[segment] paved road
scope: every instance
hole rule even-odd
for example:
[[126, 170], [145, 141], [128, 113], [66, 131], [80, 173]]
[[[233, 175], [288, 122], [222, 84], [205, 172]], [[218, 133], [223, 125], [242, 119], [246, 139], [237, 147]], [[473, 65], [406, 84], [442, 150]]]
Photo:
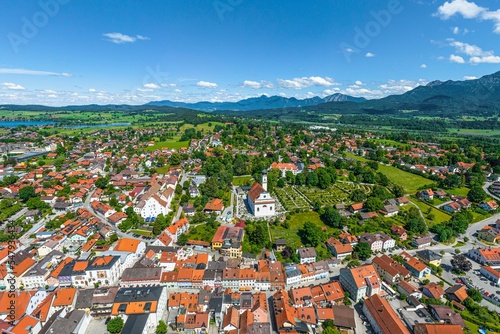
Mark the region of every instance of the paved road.
[[490, 196], [495, 199], [500, 200], [500, 197], [495, 195], [488, 190], [490, 189], [488, 189], [490, 185], [492, 185], [493, 182], [486, 182], [484, 186], [483, 184], [483, 190]]

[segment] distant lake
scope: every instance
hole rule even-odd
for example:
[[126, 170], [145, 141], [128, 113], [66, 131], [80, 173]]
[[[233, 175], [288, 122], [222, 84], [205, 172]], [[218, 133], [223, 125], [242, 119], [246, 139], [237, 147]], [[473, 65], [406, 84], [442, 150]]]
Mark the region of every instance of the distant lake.
[[130, 123], [114, 123], [110, 124], [99, 124], [79, 125], [72, 125], [64, 126], [64, 128], [71, 129], [91, 128], [103, 128], [112, 127], [125, 126], [129, 126], [132, 124]]
[[47, 125], [51, 125], [55, 124], [55, 122], [47, 121], [0, 121], [0, 127], [9, 127], [11, 128], [21, 126], [36, 126]]

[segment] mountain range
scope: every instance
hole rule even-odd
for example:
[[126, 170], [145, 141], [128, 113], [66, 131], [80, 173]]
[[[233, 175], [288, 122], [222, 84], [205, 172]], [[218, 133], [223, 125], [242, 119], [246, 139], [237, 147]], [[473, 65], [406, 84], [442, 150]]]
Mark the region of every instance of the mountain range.
[[277, 96], [263, 96], [246, 99], [236, 102], [206, 102], [188, 103], [168, 101], [156, 101], [143, 105], [98, 105], [51, 107], [36, 105], [0, 105], [0, 109], [17, 110], [50, 111], [102, 111], [111, 110], [115, 111], [138, 112], [148, 109], [180, 113], [191, 110], [214, 112], [221, 114], [263, 117], [271, 117], [275, 118], [277, 114], [291, 114], [299, 112], [312, 112], [320, 114], [359, 114], [396, 115], [410, 112], [414, 115], [439, 116], [454, 117], [458, 115], [486, 116], [500, 113], [500, 71], [492, 74], [484, 76], [478, 79], [461, 81], [433, 81], [424, 86], [420, 86], [401, 95], [393, 95], [378, 99], [368, 100], [341, 94], [334, 94], [323, 98], [315, 97], [302, 100]]
[[312, 106], [324, 103], [333, 102], [352, 102], [357, 103], [364, 102], [365, 98], [354, 97], [338, 93], [322, 98], [315, 97], [304, 99], [288, 98], [280, 96], [269, 96], [263, 95], [259, 97], [245, 99], [235, 102], [206, 102], [206, 101], [194, 103], [175, 102], [167, 100], [149, 102], [146, 106], [165, 106], [179, 108], [185, 108], [208, 112], [225, 110], [240, 111], [245, 111], [267, 109], [277, 109], [303, 107]]

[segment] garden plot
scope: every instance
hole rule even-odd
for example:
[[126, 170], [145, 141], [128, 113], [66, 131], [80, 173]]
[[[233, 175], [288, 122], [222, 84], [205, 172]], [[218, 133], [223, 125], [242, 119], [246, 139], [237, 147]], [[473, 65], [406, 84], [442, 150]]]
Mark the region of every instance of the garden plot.
[[277, 197], [279, 201], [284, 207], [287, 211], [291, 211], [297, 209], [310, 209], [309, 203], [292, 187], [287, 187], [283, 188], [275, 188], [275, 192]]
[[354, 190], [359, 189], [368, 194], [372, 191], [371, 186], [367, 185], [354, 184], [350, 183], [338, 183], [326, 189], [313, 188], [309, 187], [298, 187], [298, 190], [309, 200], [313, 203], [317, 201], [321, 202], [324, 205], [334, 205], [339, 203], [343, 203], [347, 204], [352, 202], [348, 199], [350, 195]]

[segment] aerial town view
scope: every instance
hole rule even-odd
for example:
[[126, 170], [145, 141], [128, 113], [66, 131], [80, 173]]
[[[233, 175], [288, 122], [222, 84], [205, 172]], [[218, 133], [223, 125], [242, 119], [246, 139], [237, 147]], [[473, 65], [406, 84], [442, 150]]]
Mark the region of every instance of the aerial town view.
[[500, 2], [483, 0], [265, 1], [224, 0], [120, 1], [41, 0], [1, 2], [0, 105], [0, 330], [6, 334], [168, 334], [419, 334], [500, 333], [500, 55]]

